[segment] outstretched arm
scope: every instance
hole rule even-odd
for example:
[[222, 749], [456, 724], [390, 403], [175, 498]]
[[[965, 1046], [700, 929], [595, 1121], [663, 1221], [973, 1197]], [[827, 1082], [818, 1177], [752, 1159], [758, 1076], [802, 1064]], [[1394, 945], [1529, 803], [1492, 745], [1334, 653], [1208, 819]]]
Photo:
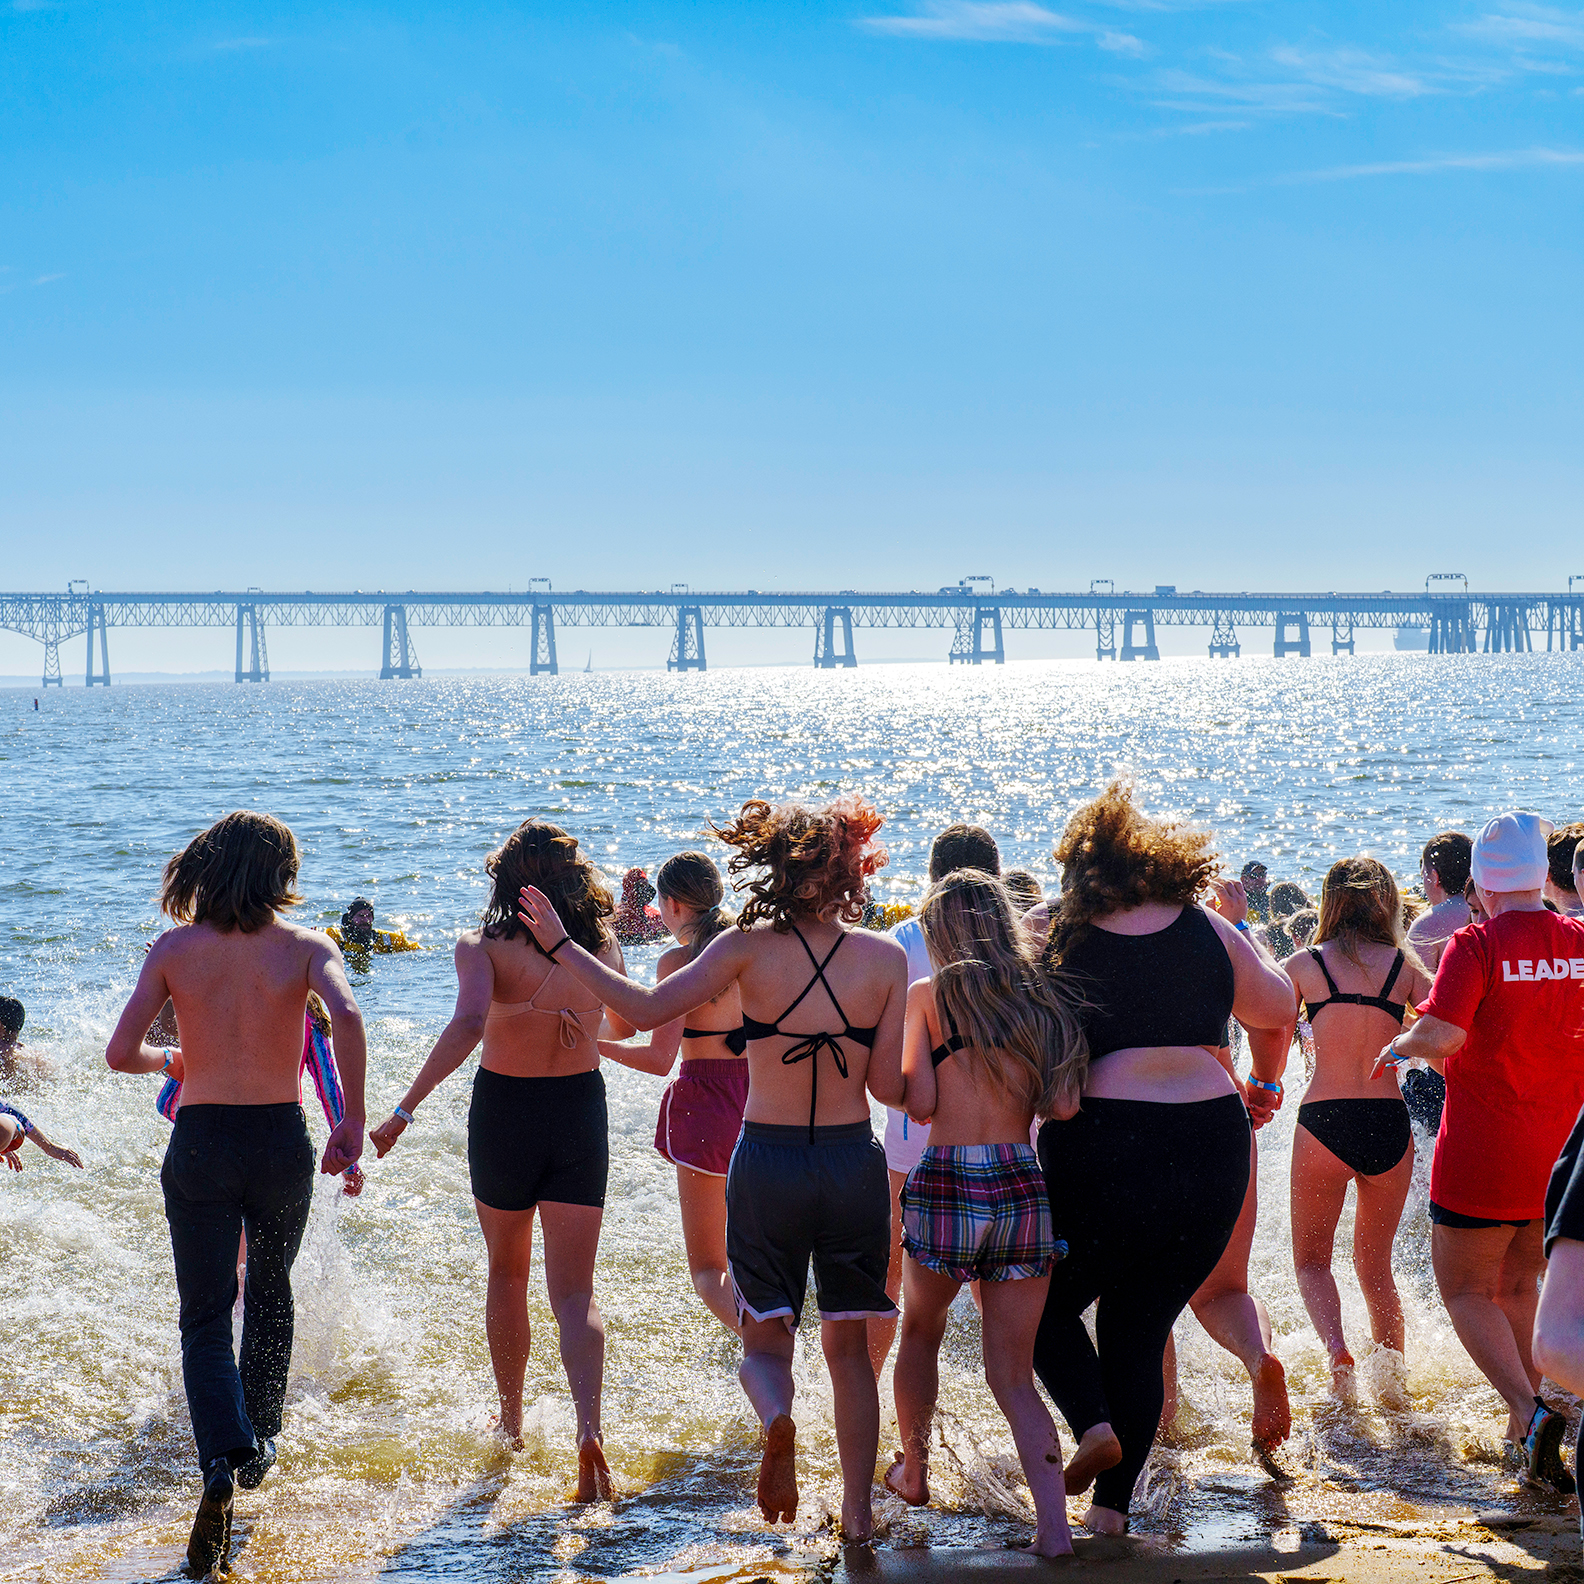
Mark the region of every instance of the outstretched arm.
[[309, 965], [309, 986], [320, 995], [330, 1015], [335, 1051], [343, 1082], [344, 1113], [330, 1134], [321, 1163], [321, 1173], [338, 1174], [355, 1165], [363, 1151], [366, 1110], [366, 1035], [363, 1019], [346, 977], [342, 955], [339, 948], [325, 936], [320, 936]]
[[1423, 1060], [1438, 1073], [1444, 1073], [1444, 1061], [1463, 1047], [1467, 1037], [1466, 1031], [1454, 1024], [1432, 1015], [1421, 1015], [1409, 1029], [1395, 1037], [1378, 1055], [1371, 1077], [1380, 1077], [1387, 1068], [1400, 1067], [1404, 1062], [1417, 1058]]
[[[463, 938], [455, 948], [454, 959], [458, 980], [458, 994], [454, 1013], [398, 1106], [410, 1116], [439, 1083], [456, 1071], [482, 1039], [493, 991], [493, 962], [480, 942]], [[369, 1134], [379, 1158], [383, 1158], [405, 1130], [406, 1123], [395, 1113]]]
[[736, 981], [747, 964], [746, 940], [741, 931], [731, 930], [718, 934], [696, 960], [651, 989], [633, 981], [575, 943], [568, 934], [549, 899], [535, 887], [522, 888], [518, 914], [541, 948], [603, 1002], [606, 1009], [638, 1030], [654, 1030], [714, 998]]
[[163, 970], [163, 940], [156, 941], [145, 957], [138, 980], [107, 1046], [106, 1063], [112, 1070], [131, 1073], [167, 1071], [168, 1064], [163, 1049], [157, 1049], [146, 1042], [145, 1034], [158, 1017], [170, 995]]

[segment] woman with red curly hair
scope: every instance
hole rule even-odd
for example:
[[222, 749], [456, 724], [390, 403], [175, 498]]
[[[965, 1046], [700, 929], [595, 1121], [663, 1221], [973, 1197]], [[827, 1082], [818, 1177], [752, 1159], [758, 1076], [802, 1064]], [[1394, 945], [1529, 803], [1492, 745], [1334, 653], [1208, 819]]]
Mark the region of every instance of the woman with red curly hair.
[[735, 851], [728, 866], [749, 896], [735, 927], [717, 934], [697, 958], [652, 988], [632, 982], [580, 946], [541, 891], [524, 889], [520, 915], [541, 947], [617, 1016], [640, 1029], [654, 1029], [738, 986], [748, 1040], [749, 1086], [743, 1126], [727, 1176], [727, 1252], [744, 1345], [740, 1381], [766, 1432], [756, 1498], [768, 1521], [792, 1520], [797, 1511], [792, 1336], [803, 1309], [809, 1264], [813, 1262], [824, 1352], [831, 1377], [843, 1485], [842, 1526], [849, 1540], [866, 1541], [874, 1532], [870, 1500], [880, 1433], [878, 1395], [866, 1344], [866, 1321], [897, 1312], [885, 1289], [890, 1243], [890, 1195], [884, 1156], [871, 1128], [868, 1094], [895, 1106], [904, 1096], [901, 1062], [907, 983], [905, 952], [886, 936], [849, 929], [862, 918], [865, 882], [887, 859], [874, 840], [882, 818], [868, 802], [849, 794], [820, 809], [750, 800], [718, 835]]
[[[1084, 1524], [1095, 1533], [1125, 1533], [1131, 1495], [1158, 1428], [1163, 1402], [1162, 1358], [1174, 1321], [1220, 1260], [1239, 1218], [1249, 1180], [1250, 1120], [1238, 1086], [1214, 1054], [1231, 1015], [1251, 1030], [1286, 1029], [1293, 1005], [1291, 984], [1237, 926], [1203, 906], [1218, 866], [1209, 834], [1147, 818], [1125, 785], [1116, 784], [1069, 819], [1054, 855], [1063, 869], [1061, 903], [1052, 910], [1046, 960], [1084, 1001], [1080, 1014], [1090, 1053], [1078, 1115], [1042, 1125], [1037, 1149], [1047, 1182], [1056, 1235], [1067, 1240], [1069, 1256], [1055, 1267], [1034, 1351], [1034, 1367], [1080, 1442], [1065, 1477], [1068, 1497], [1096, 1484]], [[1097, 1299], [1096, 1348], [1081, 1318]]]

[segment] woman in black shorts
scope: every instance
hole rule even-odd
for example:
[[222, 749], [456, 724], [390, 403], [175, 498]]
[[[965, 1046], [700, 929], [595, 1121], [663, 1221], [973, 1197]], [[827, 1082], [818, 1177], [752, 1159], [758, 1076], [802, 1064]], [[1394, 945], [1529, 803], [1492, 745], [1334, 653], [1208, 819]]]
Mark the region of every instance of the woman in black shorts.
[[[1091, 1056], [1078, 1115], [1044, 1123], [1037, 1146], [1049, 1189], [1055, 1234], [1068, 1242], [1069, 1254], [1054, 1270], [1034, 1354], [1034, 1367], [1080, 1442], [1065, 1477], [1069, 1497], [1095, 1483], [1095, 1496], [1083, 1522], [1093, 1533], [1125, 1533], [1131, 1495], [1156, 1433], [1163, 1403], [1162, 1360], [1174, 1321], [1220, 1260], [1238, 1220], [1249, 1178], [1250, 1124], [1238, 1087], [1214, 1055], [1229, 1015], [1251, 1029], [1283, 1029], [1292, 1015], [1292, 986], [1235, 926], [1201, 906], [1217, 866], [1208, 835], [1146, 818], [1125, 786], [1116, 785], [1070, 818], [1054, 855], [1063, 868], [1061, 902], [1053, 908], [1045, 956], [1077, 997]], [[1097, 1300], [1097, 1350], [1082, 1315]]]
[[[531, 883], [553, 899], [572, 939], [617, 973], [625, 966], [612, 929], [613, 899], [573, 838], [552, 824], [528, 820], [485, 863], [494, 887], [481, 927], [463, 934], [454, 951], [459, 990], [454, 1014], [392, 1117], [369, 1135], [381, 1158], [396, 1143], [422, 1100], [484, 1042], [469, 1113], [468, 1159], [475, 1206], [489, 1255], [486, 1328], [499, 1395], [501, 1434], [519, 1444], [524, 1380], [530, 1342], [527, 1300], [535, 1209], [542, 1225], [547, 1289], [576, 1410], [579, 1457], [577, 1500], [607, 1499], [614, 1493], [602, 1448], [601, 1409], [605, 1330], [592, 1291], [608, 1169], [607, 1113], [598, 1044], [604, 1008], [564, 967], [540, 948], [517, 919], [517, 893]], [[611, 1017], [616, 1038], [631, 1034], [631, 1026]]]
[[872, 1132], [867, 1092], [894, 1106], [903, 1098], [901, 1055], [907, 987], [906, 955], [896, 941], [848, 927], [862, 918], [866, 880], [886, 859], [872, 841], [882, 819], [870, 805], [850, 795], [820, 809], [750, 800], [720, 836], [735, 851], [729, 869], [753, 874], [736, 928], [719, 933], [698, 957], [651, 989], [626, 980], [604, 957], [587, 951], [552, 899], [536, 889], [523, 892], [522, 914], [539, 944], [609, 1008], [640, 1028], [655, 1028], [738, 986], [748, 1040], [749, 1086], [742, 1131], [726, 1175], [727, 1254], [745, 1351], [739, 1378], [766, 1431], [756, 1499], [769, 1521], [795, 1518], [798, 1500], [794, 1453], [792, 1334], [803, 1309], [810, 1260], [814, 1266], [823, 1348], [831, 1379], [843, 1486], [842, 1527], [849, 1540], [866, 1541], [873, 1533], [871, 1498], [879, 1435], [878, 1394], [867, 1350], [866, 1321], [897, 1312], [884, 1287], [890, 1252], [890, 1195], [884, 1155]]

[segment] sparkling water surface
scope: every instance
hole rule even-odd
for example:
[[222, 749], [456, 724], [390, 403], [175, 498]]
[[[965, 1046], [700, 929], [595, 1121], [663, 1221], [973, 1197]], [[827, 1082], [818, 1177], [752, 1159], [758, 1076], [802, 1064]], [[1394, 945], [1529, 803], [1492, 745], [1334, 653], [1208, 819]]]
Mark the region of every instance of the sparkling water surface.
[[[169, 1129], [154, 1109], [155, 1081], [109, 1074], [102, 1049], [160, 919], [154, 900], [165, 858], [226, 809], [250, 805], [285, 817], [303, 845], [304, 921], [330, 923], [359, 891], [428, 950], [376, 961], [355, 983], [370, 1029], [370, 1119], [396, 1100], [448, 1016], [455, 988], [448, 947], [485, 903], [484, 855], [526, 816], [555, 819], [613, 874], [707, 841], [707, 825], [751, 795], [811, 798], [862, 789], [886, 813], [883, 897], [916, 898], [933, 832], [959, 818], [991, 827], [1006, 861], [1055, 880], [1049, 853], [1066, 813], [1119, 772], [1133, 775], [1146, 806], [1211, 826], [1232, 872], [1251, 856], [1312, 891], [1334, 857], [1367, 850], [1410, 878], [1427, 835], [1521, 805], [1563, 821], [1584, 812], [1579, 753], [1584, 655], [1098, 664], [1059, 662], [954, 670], [940, 665], [375, 682], [137, 687], [0, 695], [0, 987], [28, 1004], [27, 1042], [53, 1065], [51, 1078], [10, 1096], [86, 1161], [80, 1174], [27, 1147], [27, 1171], [0, 1184], [0, 1579], [175, 1577], [195, 1491], [158, 1170]], [[797, 1357], [804, 1500], [796, 1526], [772, 1531], [753, 1508], [756, 1431], [735, 1379], [737, 1345], [693, 1297], [676, 1217], [674, 1172], [651, 1147], [661, 1079], [608, 1068], [613, 1162], [596, 1289], [607, 1322], [606, 1447], [624, 1498], [612, 1506], [571, 1507], [573, 1419], [542, 1286], [533, 1291], [526, 1450], [512, 1457], [489, 1432], [495, 1402], [483, 1332], [484, 1252], [469, 1199], [464, 1134], [472, 1061], [440, 1089], [356, 1202], [321, 1177], [297, 1274], [298, 1335], [278, 1470], [238, 1502], [237, 1578], [276, 1581], [372, 1577], [500, 1580], [665, 1575], [711, 1580], [801, 1574], [828, 1556], [839, 1487], [826, 1378], [809, 1328]], [[1286, 1182], [1297, 1095], [1261, 1138], [1261, 1213], [1251, 1284], [1270, 1306], [1296, 1409], [1281, 1482], [1249, 1458], [1247, 1377], [1188, 1317], [1178, 1325], [1185, 1405], [1135, 1504], [1135, 1528], [1193, 1544], [1411, 1521], [1525, 1501], [1499, 1466], [1504, 1410], [1464, 1355], [1432, 1290], [1422, 1181], [1397, 1242], [1409, 1326], [1406, 1394], [1371, 1357], [1362, 1303], [1345, 1260], [1351, 1216], [1337, 1234], [1348, 1329], [1368, 1389], [1357, 1411], [1329, 1403], [1325, 1360], [1292, 1281]], [[977, 1371], [977, 1319], [961, 1299], [945, 1340], [934, 1505], [919, 1513], [883, 1499], [880, 1543], [1027, 1543], [1030, 1512], [1009, 1436]], [[651, 975], [658, 947], [629, 952], [634, 972]], [[886, 1371], [882, 1451], [895, 1442]]]

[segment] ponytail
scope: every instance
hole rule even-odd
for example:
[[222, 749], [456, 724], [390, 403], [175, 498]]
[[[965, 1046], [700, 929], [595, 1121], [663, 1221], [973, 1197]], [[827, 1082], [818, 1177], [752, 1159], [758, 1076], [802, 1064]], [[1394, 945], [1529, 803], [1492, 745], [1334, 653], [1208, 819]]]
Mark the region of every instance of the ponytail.
[[674, 856], [661, 866], [655, 879], [658, 892], [680, 906], [691, 909], [697, 916], [687, 943], [689, 962], [696, 959], [714, 937], [733, 926], [736, 921], [723, 905], [724, 886], [718, 869], [709, 855], [695, 851], [687, 851]]

